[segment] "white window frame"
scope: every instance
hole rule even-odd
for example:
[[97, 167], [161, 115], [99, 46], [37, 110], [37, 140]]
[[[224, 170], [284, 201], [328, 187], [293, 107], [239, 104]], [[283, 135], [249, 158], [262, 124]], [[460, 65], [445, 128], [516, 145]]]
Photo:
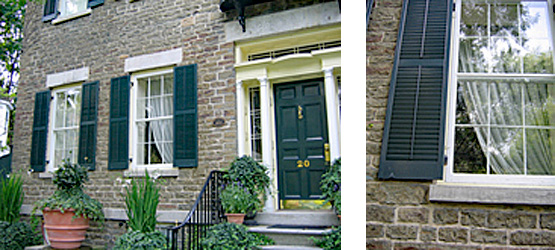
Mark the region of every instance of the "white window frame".
[[[459, 27], [462, 5], [462, 0], [457, 0], [456, 7], [456, 12], [453, 18], [451, 48], [450, 77], [448, 103], [447, 126], [446, 154], [449, 158], [444, 173], [444, 180], [448, 183], [479, 184], [492, 184], [498, 186], [555, 186], [555, 176], [515, 175], [495, 175], [454, 173], [454, 153], [456, 104], [458, 79], [463, 79], [466, 77], [472, 77], [472, 79], [499, 79], [500, 77], [504, 79], [528, 79], [532, 78], [537, 79], [547, 79], [555, 81], [555, 74], [499, 74], [477, 73], [458, 73], [458, 60], [460, 25]], [[547, 0], [548, 8], [548, 14], [550, 22], [552, 36], [555, 36], [555, 25], [553, 12], [549, 10], [552, 5], [552, 0]], [[555, 39], [552, 39], [552, 47], [555, 51]]]
[[[137, 141], [138, 143], [138, 131], [136, 123], [137, 113], [136, 103], [138, 94], [138, 80], [142, 78], [167, 74], [174, 72], [173, 68], [167, 68], [163, 68], [145, 71], [137, 73], [131, 74], [131, 82], [132, 84], [130, 94], [129, 127], [129, 158], [132, 159], [129, 171], [135, 173], [129, 173], [129, 175], [135, 176], [135, 174], [139, 175], [144, 174], [145, 169], [149, 171], [154, 170], [171, 170], [173, 167], [173, 162], [165, 164], [141, 165], [137, 164], [138, 160], [136, 158], [138, 150]], [[173, 171], [170, 175], [174, 175]], [[167, 174], [161, 173], [163, 175]], [[175, 137], [174, 140], [175, 143]]]
[[[262, 148], [260, 154], [260, 158], [255, 158], [253, 144], [253, 136], [254, 134], [252, 120], [253, 110], [251, 109], [252, 103], [252, 94], [257, 88], [260, 96], [260, 86], [258, 85], [256, 86], [252, 86], [247, 88], [248, 92], [248, 105], [247, 103], [248, 115], [247, 123], [248, 129], [248, 151], [251, 157], [257, 161], [260, 162], [264, 161], [263, 160], [263, 153]], [[262, 119], [261, 114], [262, 110], [261, 103], [259, 103], [260, 108], [259, 113], [260, 118], [258, 119]], [[262, 131], [259, 135], [260, 143], [261, 148], [262, 146]]]
[[[47, 141], [48, 162], [45, 173], [54, 172], [58, 167], [54, 165], [55, 163], [55, 152], [56, 138], [54, 134], [54, 127], [56, 123], [56, 107], [57, 101], [56, 94], [62, 92], [66, 92], [73, 89], [79, 89], [81, 96], [81, 101], [80, 105], [82, 105], [82, 83], [75, 84], [67, 85], [56, 89], [51, 92], [51, 100], [49, 110], [49, 121]], [[78, 107], [79, 111], [78, 112], [79, 114], [77, 118], [77, 125], [76, 123], [77, 131], [75, 140], [77, 143], [77, 152], [74, 153], [78, 155], [79, 140], [80, 118], [81, 106]]]
[[52, 19], [52, 24], [56, 24], [70, 20], [83, 16], [88, 15], [92, 13], [92, 9], [88, 6], [88, 1], [86, 0], [80, 0], [85, 2], [85, 4], [86, 8], [84, 10], [73, 13], [65, 13], [67, 14], [62, 13], [61, 8], [62, 10], [62, 5], [67, 1], [71, 1], [69, 0], [58, 0], [57, 4], [56, 9], [60, 14], [53, 20]]

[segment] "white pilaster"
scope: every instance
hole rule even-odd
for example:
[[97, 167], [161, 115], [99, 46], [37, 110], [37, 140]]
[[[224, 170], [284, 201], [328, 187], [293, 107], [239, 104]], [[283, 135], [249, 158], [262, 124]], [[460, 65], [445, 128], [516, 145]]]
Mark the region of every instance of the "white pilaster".
[[[270, 101], [269, 82], [267, 77], [260, 77], [258, 79], [260, 83], [261, 118], [262, 146], [263, 164], [268, 167], [269, 171], [268, 174], [271, 179], [274, 180], [273, 172], [272, 147], [271, 125], [270, 120]], [[264, 209], [266, 212], [270, 212], [275, 211], [274, 200], [272, 196], [268, 193]]]
[[326, 97], [328, 129], [330, 149], [330, 156], [331, 164], [337, 158], [341, 156], [340, 137], [339, 112], [337, 102], [337, 88], [334, 77], [333, 72], [333, 67], [323, 69], [325, 77], [324, 81], [325, 85], [325, 89]]
[[245, 128], [245, 120], [244, 122], [245, 117], [244, 112], [245, 108], [244, 105], [245, 101], [245, 96], [243, 88], [243, 84], [242, 81], [236, 81], [236, 99], [237, 105], [236, 110], [237, 132], [237, 153], [239, 157], [241, 157], [246, 154], [245, 145], [245, 137], [246, 139], [245, 133], [246, 129]]

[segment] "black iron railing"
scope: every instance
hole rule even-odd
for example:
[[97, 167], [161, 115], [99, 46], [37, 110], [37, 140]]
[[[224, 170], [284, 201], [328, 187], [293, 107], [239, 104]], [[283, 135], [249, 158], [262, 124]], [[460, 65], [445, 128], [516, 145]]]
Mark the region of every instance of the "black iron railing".
[[225, 172], [219, 171], [212, 171], [206, 181], [195, 203], [184, 221], [179, 225], [167, 228], [167, 235], [168, 249], [177, 250], [177, 249], [184, 250], [184, 249], [193, 250], [201, 249], [200, 243], [201, 239], [205, 236], [209, 226], [217, 224], [226, 221], [226, 220], [219, 196], [222, 187], [226, 184], [226, 180], [224, 177]]

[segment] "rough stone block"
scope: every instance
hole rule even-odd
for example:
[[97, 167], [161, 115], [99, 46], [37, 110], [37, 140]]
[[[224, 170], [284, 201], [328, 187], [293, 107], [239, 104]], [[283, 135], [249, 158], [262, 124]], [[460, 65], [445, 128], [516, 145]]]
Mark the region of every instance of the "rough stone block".
[[472, 246], [448, 243], [425, 243], [409, 242], [411, 243], [405, 242], [394, 243], [396, 244], [393, 247], [394, 250], [482, 250], [482, 246]]
[[513, 245], [525, 245], [548, 246], [555, 246], [555, 232], [551, 231], [517, 231], [510, 234], [510, 243]]
[[418, 226], [406, 225], [392, 225], [387, 227], [386, 231], [386, 235], [388, 238], [395, 239], [416, 239], [417, 237], [418, 230]]
[[395, 208], [393, 207], [388, 206], [372, 205], [367, 205], [366, 210], [366, 216], [367, 221], [389, 222], [393, 222], [394, 220], [394, 212]]
[[391, 249], [391, 242], [386, 240], [379, 240], [371, 239], [366, 241], [366, 249], [373, 249], [380, 250], [387, 249]]
[[441, 225], [448, 224], [454, 224], [458, 223], [458, 215], [459, 209], [447, 208], [438, 208], [433, 210], [433, 222], [437, 224], [443, 224]]
[[369, 238], [374, 238], [383, 237], [384, 233], [384, 226], [379, 224], [368, 223], [367, 225], [366, 223], [366, 237]]
[[462, 225], [466, 225], [480, 227], [485, 227], [486, 225], [486, 221], [487, 213], [485, 210], [477, 209], [466, 209], [461, 211], [461, 223]]
[[427, 227], [425, 226], [421, 228], [420, 239], [421, 241], [428, 242], [432, 242], [437, 241], [437, 228], [433, 227]]
[[494, 228], [536, 228], [536, 220], [537, 216], [533, 214], [526, 213], [520, 212], [507, 212], [489, 211], [487, 218], [487, 227]]
[[551, 213], [547, 214], [541, 214], [540, 217], [540, 227], [545, 229], [554, 230], [555, 230], [555, 213]]
[[449, 242], [453, 242], [466, 243], [468, 240], [468, 229], [462, 228], [445, 227], [443, 228], [439, 228], [438, 233], [438, 238], [440, 241]]
[[399, 208], [397, 213], [398, 215], [398, 221], [401, 222], [411, 222], [415, 223], [426, 224], [428, 221], [429, 210], [426, 208], [418, 208], [410, 207], [408, 208]]
[[428, 185], [419, 184], [403, 182], [402, 183], [390, 182], [380, 184], [380, 193], [381, 197], [378, 198], [381, 203], [390, 204], [407, 205], [411, 205], [426, 204], [427, 202]]
[[489, 243], [506, 244], [507, 240], [507, 232], [503, 230], [498, 230], [478, 229], [472, 229], [470, 238], [472, 242], [483, 243]]

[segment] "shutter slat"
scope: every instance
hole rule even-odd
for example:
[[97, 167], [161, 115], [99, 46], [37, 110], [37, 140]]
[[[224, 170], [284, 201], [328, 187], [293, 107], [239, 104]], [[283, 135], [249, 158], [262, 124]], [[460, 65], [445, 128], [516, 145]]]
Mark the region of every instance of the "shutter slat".
[[35, 98], [34, 117], [33, 124], [31, 148], [31, 167], [34, 171], [41, 172], [45, 171], [46, 163], [46, 148], [47, 144], [48, 122], [49, 107], [51, 98], [50, 91], [44, 91], [42, 92], [36, 93]]
[[128, 143], [129, 133], [128, 129], [129, 125], [129, 98], [130, 80], [129, 76], [124, 76], [111, 79], [110, 105], [109, 134], [109, 146], [108, 169], [111, 170], [119, 170], [128, 168]]
[[79, 141], [78, 164], [89, 167], [90, 170], [95, 170], [96, 137], [98, 92], [99, 82], [88, 83], [83, 84], [80, 125], [79, 136]]
[[388, 107], [384, 129], [384, 136], [378, 177], [382, 179], [419, 179], [426, 180], [442, 178], [446, 93], [447, 87], [449, 31], [451, 16], [452, 1], [438, 0], [404, 0], [399, 38], [397, 42], [397, 47], [388, 103]]
[[193, 64], [174, 68], [174, 132], [175, 136], [174, 141], [174, 167], [197, 167], [198, 163], [198, 148], [197, 93], [197, 65]]

